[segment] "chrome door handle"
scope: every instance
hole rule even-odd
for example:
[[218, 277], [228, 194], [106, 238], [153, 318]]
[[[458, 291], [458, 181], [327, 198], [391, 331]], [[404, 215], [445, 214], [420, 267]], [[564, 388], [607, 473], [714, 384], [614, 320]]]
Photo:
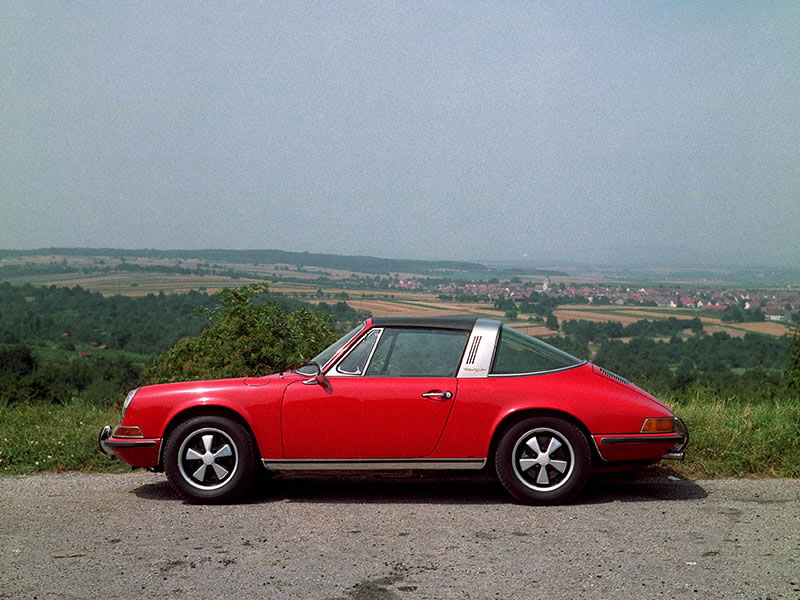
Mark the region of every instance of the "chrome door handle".
[[452, 398], [452, 392], [448, 391], [441, 392], [435, 391], [429, 391], [420, 395], [426, 398], [438, 400], [448, 400]]

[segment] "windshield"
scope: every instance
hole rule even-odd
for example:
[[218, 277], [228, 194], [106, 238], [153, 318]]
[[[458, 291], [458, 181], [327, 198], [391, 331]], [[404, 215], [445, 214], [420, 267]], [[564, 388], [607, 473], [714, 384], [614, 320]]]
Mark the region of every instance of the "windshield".
[[[349, 343], [354, 337], [364, 329], [366, 323], [362, 323], [314, 357], [312, 361], [317, 363], [322, 368], [337, 354], [339, 350]], [[312, 366], [306, 366], [296, 370], [296, 372], [305, 375], [315, 375], [316, 369]]]
[[505, 326], [503, 326], [491, 373], [503, 375], [514, 374], [526, 374], [556, 370], [576, 366], [585, 362], [542, 341]]

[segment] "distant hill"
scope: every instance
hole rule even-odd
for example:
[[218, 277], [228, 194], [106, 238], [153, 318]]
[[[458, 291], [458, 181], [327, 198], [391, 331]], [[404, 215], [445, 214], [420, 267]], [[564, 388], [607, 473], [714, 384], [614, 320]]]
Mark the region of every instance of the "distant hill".
[[301, 252], [291, 252], [273, 249], [243, 250], [210, 249], [194, 250], [121, 249], [111, 248], [57, 248], [53, 247], [30, 250], [0, 250], [0, 258], [26, 256], [43, 256], [54, 255], [76, 257], [76, 256], [124, 258], [140, 257], [149, 258], [184, 259], [192, 258], [205, 261], [234, 264], [285, 264], [335, 269], [374, 274], [399, 273], [435, 274], [442, 271], [489, 271], [484, 264], [459, 261], [438, 261], [389, 259], [366, 256], [355, 256]]

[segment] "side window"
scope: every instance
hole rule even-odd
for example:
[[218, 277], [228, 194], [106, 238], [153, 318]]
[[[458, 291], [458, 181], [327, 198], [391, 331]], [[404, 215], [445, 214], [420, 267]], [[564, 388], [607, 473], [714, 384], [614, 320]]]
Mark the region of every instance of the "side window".
[[542, 341], [507, 327], [503, 326], [501, 332], [497, 350], [490, 373], [495, 375], [535, 373], [566, 368], [578, 365], [584, 362]]
[[468, 332], [461, 331], [411, 329], [385, 329], [366, 372], [366, 376], [407, 377], [454, 377], [456, 373], [467, 340]]
[[336, 366], [336, 372], [347, 375], [362, 375], [366, 364], [379, 333], [380, 330], [372, 330], [358, 343], [356, 347], [349, 352]]

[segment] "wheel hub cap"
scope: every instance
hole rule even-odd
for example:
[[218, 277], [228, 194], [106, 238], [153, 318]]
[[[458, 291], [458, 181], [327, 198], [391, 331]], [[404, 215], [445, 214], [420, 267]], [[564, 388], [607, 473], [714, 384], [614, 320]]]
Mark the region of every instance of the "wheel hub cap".
[[572, 448], [559, 432], [548, 428], [541, 428], [527, 433], [519, 439], [514, 450], [514, 469], [517, 476], [524, 485], [538, 491], [551, 491], [556, 489], [568, 480], [571, 474], [574, 460]]
[[181, 446], [179, 453], [179, 468], [182, 476], [191, 485], [199, 489], [208, 490], [216, 489], [225, 484], [236, 470], [238, 460], [235, 445], [229, 436], [224, 432], [218, 429], [207, 428], [193, 433], [186, 438]]

